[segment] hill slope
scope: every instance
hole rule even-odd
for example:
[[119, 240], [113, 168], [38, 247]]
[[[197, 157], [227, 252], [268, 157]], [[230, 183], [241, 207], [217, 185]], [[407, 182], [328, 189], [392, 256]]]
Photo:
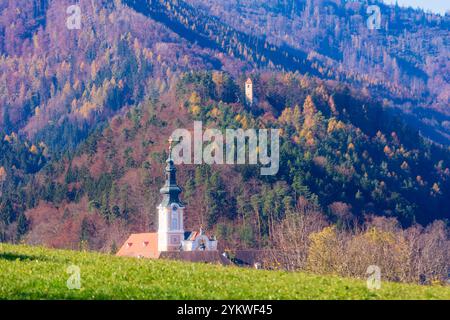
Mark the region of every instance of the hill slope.
[[[371, 32], [366, 27], [364, 3], [314, 0], [264, 1], [205, 1], [157, 0], [138, 1], [130, 0], [116, 1], [84, 0], [78, 1], [83, 17], [81, 30], [67, 30], [65, 12], [71, 1], [37, 0], [33, 1], [19, 0], [0, 3], [0, 131], [15, 131], [44, 142], [56, 151], [72, 150], [99, 121], [108, 119], [122, 108], [139, 103], [147, 90], [163, 90], [171, 81], [173, 74], [193, 69], [226, 70], [235, 75], [249, 69], [289, 70], [335, 80], [365, 89], [388, 105], [410, 112], [407, 119], [421, 130], [423, 135], [443, 144], [449, 143], [449, 82], [448, 78], [449, 18], [401, 8], [382, 5], [382, 29]], [[51, 135], [56, 131], [61, 139], [55, 140]]]
[[[196, 1], [167, 0], [114, 2], [81, 0], [80, 5], [86, 17], [81, 31], [66, 30], [64, 10], [69, 1], [37, 1], [19, 0], [0, 4], [0, 240], [75, 249], [80, 247], [110, 252], [131, 233], [156, 229], [155, 207], [158, 203], [168, 137], [175, 128], [192, 128], [193, 120], [202, 120], [206, 126], [223, 128], [283, 128], [279, 175], [261, 179], [256, 166], [214, 167], [180, 167], [180, 184], [186, 189], [182, 196], [188, 205], [186, 228], [198, 229], [202, 224], [232, 247], [268, 247], [277, 234], [276, 227], [305, 199], [334, 223], [346, 225], [364, 221], [366, 215], [379, 215], [396, 218], [406, 227], [450, 218], [450, 152], [421, 139], [420, 134], [384, 108], [394, 101], [415, 100], [423, 88], [423, 103], [445, 101], [447, 96], [427, 93], [423, 82], [411, 73], [429, 73], [427, 86], [446, 92], [446, 60], [440, 66], [442, 44], [446, 42], [448, 18], [390, 7], [389, 28], [370, 34], [359, 14], [365, 7], [336, 6], [336, 14], [326, 13], [333, 1], [326, 2], [313, 13], [303, 5], [312, 1], [278, 1], [275, 7], [246, 2], [240, 26], [227, 15], [214, 17], [203, 7], [218, 9], [209, 2], [200, 7]], [[257, 104], [251, 108], [245, 105], [242, 85], [248, 75], [254, 79]], [[282, 40], [285, 29], [263, 36], [265, 30], [275, 30], [287, 20], [297, 25], [294, 37]], [[324, 26], [323, 18], [342, 21], [336, 30], [327, 27], [323, 37], [314, 41]], [[434, 36], [417, 33], [419, 44], [407, 41], [411, 36], [406, 29], [414, 25]], [[284, 4], [302, 3], [303, 17], [288, 12]], [[400, 59], [398, 53], [410, 45], [418, 50]], [[413, 59], [422, 60], [431, 52], [435, 52], [425, 65]], [[269, 22], [254, 23], [256, 19], [266, 16]], [[427, 117], [425, 112], [416, 114], [416, 119]], [[273, 16], [280, 22], [272, 29]], [[379, 80], [392, 78], [395, 85]], [[230, 0], [231, 12], [238, 10]], [[38, 2], [46, 5], [33, 7]]]
[[[37, 174], [27, 169], [27, 158], [30, 152], [25, 148], [15, 157], [0, 160], [5, 169], [6, 177], [3, 186], [4, 199], [0, 200], [1, 218], [6, 224], [5, 232], [0, 226], [0, 240], [13, 241], [24, 234], [18, 219], [25, 213], [30, 223], [25, 240], [28, 244], [78, 249], [81, 241], [87, 242], [90, 249], [108, 252], [116, 245], [123, 242], [130, 233], [156, 230], [155, 209], [160, 200], [159, 189], [163, 183], [163, 170], [168, 137], [175, 128], [193, 129], [193, 120], [203, 120], [205, 127], [226, 128], [252, 128], [265, 127], [282, 128], [279, 173], [272, 178], [261, 178], [257, 166], [179, 166], [179, 182], [185, 190], [181, 196], [188, 206], [185, 224], [187, 228], [197, 229], [202, 225], [217, 233], [223, 241], [241, 241], [240, 245], [255, 247], [264, 246], [275, 234], [274, 227], [305, 198], [320, 208], [332, 222], [364, 220], [364, 216], [373, 214], [396, 218], [406, 227], [417, 222], [426, 225], [437, 219], [449, 218], [450, 153], [424, 141], [400, 121], [391, 117], [376, 103], [332, 83], [316, 82], [307, 77], [284, 73], [267, 73], [255, 75], [257, 106], [249, 108], [241, 103], [242, 87], [225, 73], [186, 73], [175, 82], [169, 93], [158, 98], [147, 96], [146, 101], [122, 116], [115, 117], [105, 129], [89, 137], [76, 154], [49, 163]], [[18, 152], [18, 141], [1, 143], [7, 152]], [[343, 203], [349, 204], [344, 216], [332, 208]], [[40, 160], [39, 154], [31, 153], [31, 159]], [[22, 179], [23, 171], [31, 173]]]
[[[381, 290], [374, 292], [367, 290], [365, 281], [345, 279], [332, 276], [316, 276], [311, 274], [253, 270], [209, 265], [157, 260], [143, 260], [113, 257], [94, 253], [61, 251], [38, 248], [0, 244], [0, 299], [210, 299], [377, 299], [450, 299], [450, 288], [382, 283]], [[81, 290], [69, 290], [65, 284], [70, 275], [66, 271], [70, 265], [79, 266], [81, 273]]]
[[[304, 51], [308, 54], [307, 62], [317, 69], [321, 77], [336, 79], [359, 87], [368, 88], [374, 96], [382, 97], [388, 105], [398, 107], [408, 113], [407, 120], [421, 130], [423, 135], [439, 142], [449, 144], [449, 85], [448, 71], [450, 66], [448, 57], [450, 16], [435, 15], [419, 10], [413, 10], [385, 4], [381, 1], [302, 0], [282, 0], [276, 1], [254, 0], [186, 0], [194, 7], [238, 30], [259, 37], [272, 44]], [[368, 30], [366, 9], [370, 5], [379, 5], [381, 16], [381, 25], [379, 30]]]
[[122, 109], [139, 103], [147, 91], [164, 91], [176, 72], [200, 69], [227, 69], [227, 62], [234, 59], [217, 57], [215, 53], [184, 40], [162, 24], [139, 14], [118, 2], [81, 0], [78, 4], [82, 13], [82, 30], [67, 30], [66, 25], [67, 15], [63, 14], [71, 3], [67, 1], [41, 0], [45, 5], [37, 11], [37, 1], [21, 0], [0, 4], [0, 131], [8, 133], [15, 132], [46, 144], [52, 153], [71, 151], [100, 122], [105, 121]]

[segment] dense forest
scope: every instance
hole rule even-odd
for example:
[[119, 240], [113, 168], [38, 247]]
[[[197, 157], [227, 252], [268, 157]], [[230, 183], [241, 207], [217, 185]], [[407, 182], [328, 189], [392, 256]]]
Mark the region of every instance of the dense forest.
[[[430, 138], [448, 144], [449, 132], [449, 58], [449, 39], [450, 17], [436, 15], [419, 10], [407, 9], [397, 6], [389, 6], [380, 1], [310, 0], [280, 0], [276, 1], [252, 0], [226, 0], [222, 1], [206, 0], [187, 0], [186, 2], [218, 19], [223, 23], [240, 31], [259, 37], [272, 44], [281, 47], [287, 46], [308, 53], [307, 62], [324, 78], [336, 79], [370, 91], [373, 96], [383, 97], [385, 105], [398, 108], [407, 112], [407, 120]], [[374, 4], [380, 7], [381, 23], [379, 31], [367, 29], [367, 7]]]
[[[5, 185], [4, 192], [21, 197], [29, 207], [17, 206], [15, 217], [25, 212], [30, 226], [29, 241], [76, 248], [83, 238], [91, 248], [109, 250], [129, 232], [156, 228], [155, 209], [160, 200], [158, 191], [163, 183], [163, 168], [167, 153], [167, 138], [175, 128], [192, 128], [193, 120], [202, 120], [207, 127], [230, 128], [282, 128], [280, 172], [274, 177], [260, 177], [258, 167], [249, 165], [229, 166], [181, 166], [180, 180], [184, 188], [183, 199], [188, 203], [187, 224], [193, 228], [203, 225], [229, 241], [244, 239], [243, 245], [264, 246], [273, 238], [275, 226], [303, 200], [321, 209], [330, 221], [340, 224], [357, 223], [372, 214], [395, 218], [405, 227], [418, 223], [425, 225], [435, 220], [448, 218], [450, 181], [449, 152], [426, 141], [415, 131], [387, 112], [369, 97], [362, 97], [343, 86], [329, 83], [292, 73], [260, 73], [253, 75], [259, 104], [250, 108], [243, 103], [243, 86], [225, 72], [191, 72], [182, 74], [166, 94], [156, 97], [152, 94], [125, 114], [113, 118], [105, 128], [100, 128], [81, 144], [76, 153], [45, 165], [39, 154], [46, 151], [36, 147], [23, 148], [25, 163], [18, 165], [26, 173], [33, 174], [44, 164], [39, 174], [31, 175], [24, 189], [17, 188], [18, 184]], [[59, 232], [49, 232], [48, 228], [57, 228]], [[31, 165], [26, 164], [32, 154]]]
[[372, 95], [383, 97], [385, 105], [407, 111], [409, 122], [418, 127], [429, 137], [440, 142], [448, 143], [449, 134], [448, 127], [449, 81], [441, 71], [449, 70], [448, 57], [450, 21], [448, 17], [442, 17], [419, 11], [401, 9], [397, 6], [389, 7], [378, 1], [370, 2], [382, 8], [382, 29], [374, 31], [367, 28], [366, 11], [369, 2], [359, 2], [310, 0], [274, 1], [187, 1], [157, 0], [151, 1], [124, 1], [131, 7], [164, 24], [183, 37], [204, 47], [215, 49], [247, 61], [256, 67], [266, 67], [308, 73], [326, 79], [334, 79], [369, 91]]
[[[46, 143], [53, 155], [72, 151], [97, 125], [121, 110], [140, 102], [147, 91], [163, 91], [171, 82], [177, 71], [197, 70], [222, 65], [213, 53], [183, 41], [175, 34], [163, 26], [134, 12], [118, 3], [94, 1], [81, 1], [79, 5], [86, 17], [83, 21], [84, 32], [65, 29], [67, 16], [65, 12], [71, 1], [23, 1], [2, 2], [0, 21], [0, 126], [7, 133], [15, 132], [32, 140]], [[38, 9], [43, 3], [48, 3], [45, 20]]]
[[[145, 90], [165, 91], [177, 72], [203, 69], [224, 70], [235, 76], [256, 69], [268, 69], [298, 72], [344, 83], [368, 92], [395, 112], [399, 110], [406, 121], [434, 141], [448, 145], [450, 116], [448, 112], [449, 98], [448, 60], [450, 18], [375, 2], [382, 8], [382, 29], [368, 30], [366, 24], [366, 2], [303, 0], [279, 1], [159, 1], [99, 1], [81, 0], [79, 4], [82, 14], [82, 30], [65, 29], [69, 0], [4, 1], [0, 6], [0, 124], [5, 132], [18, 132], [32, 139], [50, 144], [52, 132], [58, 131], [68, 149], [73, 151], [74, 147], [85, 138], [98, 121], [107, 120], [120, 109], [140, 102]], [[52, 152], [62, 153], [67, 149], [54, 142]]]
[[[202, 120], [206, 128], [282, 128], [279, 173], [272, 177], [260, 177], [258, 166], [243, 165], [229, 166], [184, 165], [179, 167], [179, 180], [184, 190], [182, 196], [187, 205], [186, 227], [193, 230], [203, 226], [208, 232], [217, 234], [223, 247], [266, 248], [280, 245], [280, 231], [304, 207], [340, 230], [360, 226], [373, 216], [392, 218], [405, 228], [416, 228], [417, 224], [440, 230], [433, 221], [450, 219], [449, 83], [448, 74], [448, 18], [418, 11], [383, 5], [383, 28], [371, 32], [365, 27], [364, 4], [339, 1], [171, 1], [79, 1], [83, 17], [82, 30], [68, 30], [65, 26], [69, 1], [19, 0], [0, 2], [0, 241], [23, 242], [63, 248], [115, 251], [131, 232], [156, 230], [156, 207], [160, 200], [164, 162], [167, 157], [167, 139], [175, 128], [193, 129], [193, 120]], [[248, 76], [252, 78], [256, 103], [251, 106], [245, 104], [244, 83]]]

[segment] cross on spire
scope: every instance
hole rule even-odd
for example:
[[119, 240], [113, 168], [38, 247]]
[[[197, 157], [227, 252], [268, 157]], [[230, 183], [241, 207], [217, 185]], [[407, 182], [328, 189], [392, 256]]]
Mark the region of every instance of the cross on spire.
[[181, 141], [179, 140], [174, 140], [171, 136], [168, 141], [169, 143], [169, 159], [173, 158], [172, 157], [172, 149], [174, 145], [174, 143], [177, 143]]
[[169, 145], [169, 153], [168, 158], [166, 161], [166, 166], [165, 171], [166, 181], [164, 187], [159, 192], [164, 195], [163, 203], [162, 201], [161, 206], [168, 206], [173, 203], [177, 203], [181, 208], [183, 205], [179, 199], [179, 195], [182, 191], [180, 187], [177, 185], [176, 178], [176, 168], [174, 164], [174, 160], [172, 158], [172, 150], [174, 143], [179, 142], [171, 137], [168, 139]]

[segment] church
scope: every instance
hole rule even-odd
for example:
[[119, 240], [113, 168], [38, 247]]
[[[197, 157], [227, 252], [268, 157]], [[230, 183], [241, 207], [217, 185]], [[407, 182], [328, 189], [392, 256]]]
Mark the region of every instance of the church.
[[184, 216], [185, 206], [180, 199], [180, 195], [183, 190], [177, 185], [176, 176], [176, 168], [171, 155], [173, 141], [169, 139], [169, 157], [166, 162], [165, 175], [166, 180], [164, 185], [160, 192], [162, 195], [162, 201], [157, 208], [158, 212], [158, 233], [150, 233], [132, 234], [118, 251], [117, 256], [121, 256], [143, 258], [151, 258], [155, 259], [162, 258], [196, 261], [215, 262], [226, 264], [225, 257], [219, 254], [217, 247], [218, 241], [213, 237], [208, 237], [201, 228], [200, 231], [184, 231]]

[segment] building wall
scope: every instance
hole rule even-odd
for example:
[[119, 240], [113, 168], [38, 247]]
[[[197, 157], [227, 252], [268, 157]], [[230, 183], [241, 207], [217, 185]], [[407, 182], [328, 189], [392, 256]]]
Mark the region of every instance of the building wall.
[[178, 250], [183, 240], [184, 240], [183, 209], [178, 206], [176, 212], [172, 211], [172, 207], [163, 207], [159, 206], [158, 209], [159, 222], [158, 227], [158, 248], [160, 252], [165, 251], [169, 251]]
[[202, 242], [205, 244], [205, 251], [213, 251], [217, 250], [217, 241], [215, 240], [209, 240], [209, 238], [208, 237], [203, 235], [204, 236], [199, 236], [199, 237], [192, 241], [186, 240], [182, 242], [183, 251], [198, 251]]

